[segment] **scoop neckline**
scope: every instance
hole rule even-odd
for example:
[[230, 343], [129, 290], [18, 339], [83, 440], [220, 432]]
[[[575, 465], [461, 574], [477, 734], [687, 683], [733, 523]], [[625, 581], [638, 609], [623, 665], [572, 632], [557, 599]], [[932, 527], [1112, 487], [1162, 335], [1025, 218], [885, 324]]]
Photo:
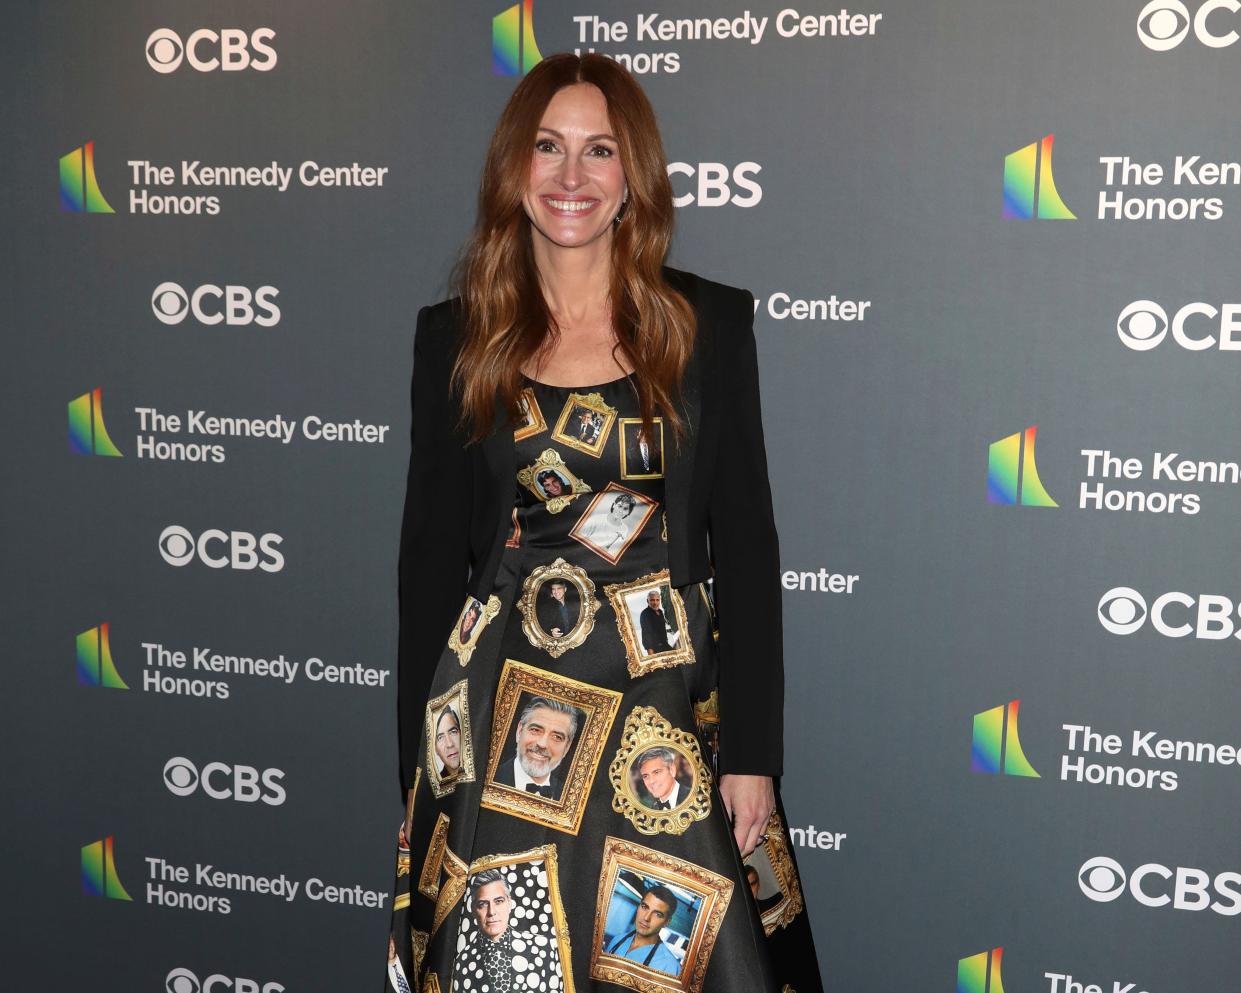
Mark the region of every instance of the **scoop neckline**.
[[564, 386], [545, 383], [523, 374], [526, 381], [534, 385], [541, 386], [548, 389], [577, 391], [596, 390], [617, 384], [630, 379], [635, 375], [636, 370], [615, 379], [602, 383], [587, 385], [574, 385]]

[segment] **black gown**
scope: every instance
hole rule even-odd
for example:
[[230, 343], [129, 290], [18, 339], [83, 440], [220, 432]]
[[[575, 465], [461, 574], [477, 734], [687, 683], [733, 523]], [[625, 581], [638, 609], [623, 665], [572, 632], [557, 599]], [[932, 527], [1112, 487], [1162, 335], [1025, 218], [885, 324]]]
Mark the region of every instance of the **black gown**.
[[766, 841], [743, 865], [715, 783], [715, 748], [719, 726], [714, 611], [709, 583], [673, 589], [669, 584], [663, 490], [664, 425], [659, 418], [645, 434], [631, 377], [577, 389], [530, 382], [523, 396], [524, 421], [515, 432], [518, 468], [513, 523], [494, 587], [485, 603], [468, 597], [435, 671], [422, 730], [409, 840], [400, 829], [386, 989], [470, 993], [628, 989], [693, 993], [815, 993], [823, 988], [779, 794]]

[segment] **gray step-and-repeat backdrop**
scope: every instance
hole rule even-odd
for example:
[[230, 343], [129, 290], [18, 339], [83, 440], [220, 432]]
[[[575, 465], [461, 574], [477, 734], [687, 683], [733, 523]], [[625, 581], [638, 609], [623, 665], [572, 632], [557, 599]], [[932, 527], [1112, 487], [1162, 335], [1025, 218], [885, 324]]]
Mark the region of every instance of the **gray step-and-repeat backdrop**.
[[680, 210], [673, 264], [755, 292], [766, 426], [785, 573], [788, 753], [783, 789], [826, 982], [833, 991], [1172, 993], [1236, 990], [1241, 956], [1239, 514], [1241, 299], [1241, 5], [1233, 0], [878, 0], [863, 6], [674, 0], [663, 3], [189, 2], [11, 3], [3, 15], [6, 386], [5, 603], [15, 641], [7, 700], [6, 989], [93, 989], [134, 993], [344, 993], [382, 983], [399, 804], [395, 745], [395, 558], [406, 460], [412, 325], [416, 307], [446, 296], [448, 270], [472, 223], [481, 157], [498, 112], [521, 73], [550, 52], [597, 50], [631, 67], [657, 106]]

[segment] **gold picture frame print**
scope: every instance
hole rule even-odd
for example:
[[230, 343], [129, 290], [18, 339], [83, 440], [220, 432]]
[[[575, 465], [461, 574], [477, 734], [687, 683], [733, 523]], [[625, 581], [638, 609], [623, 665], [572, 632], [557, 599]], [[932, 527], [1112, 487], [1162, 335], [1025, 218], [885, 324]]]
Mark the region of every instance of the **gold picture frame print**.
[[[482, 806], [575, 835], [579, 832], [589, 793], [623, 694], [566, 677], [507, 658], [499, 677], [494, 711], [489, 760], [480, 801]], [[543, 796], [497, 780], [497, 774], [514, 738], [523, 694], [529, 702], [539, 699], [553, 700], [573, 708], [579, 716], [566, 770], [562, 776], [559, 796]], [[518, 761], [514, 749], [513, 764]]]
[[501, 605], [499, 598], [493, 595], [488, 597], [486, 604], [476, 598], [467, 596], [465, 604], [456, 620], [447, 645], [457, 655], [460, 666], [465, 666], [470, 659], [485, 627], [499, 612]]
[[[765, 830], [767, 839], [745, 861], [746, 866], [765, 861], [766, 865], [754, 865], [759, 874], [760, 889], [756, 898], [765, 932], [769, 937], [778, 928], [787, 927], [805, 907], [797, 872], [790, 853], [788, 838], [779, 814], [773, 811]], [[777, 890], [776, 899], [770, 894], [764, 895], [763, 889], [774, 885]], [[773, 879], [764, 879], [764, 868], [768, 868]]]
[[[461, 680], [444, 693], [428, 701], [426, 709], [426, 769], [428, 782], [435, 797], [440, 798], [453, 792], [458, 783], [475, 781], [472, 745], [472, 732], [468, 708], [468, 689], [467, 680]], [[436, 750], [437, 724], [447, 713], [456, 717], [458, 724], [459, 771], [455, 775], [442, 777], [437, 767], [440, 758]]]
[[591, 487], [569, 470], [559, 452], [550, 448], [544, 450], [532, 464], [518, 471], [517, 480], [545, 504], [549, 513], [558, 513], [567, 507], [571, 500], [582, 493], [591, 492]]
[[518, 393], [518, 405], [522, 415], [522, 423], [514, 430], [514, 441], [519, 442], [547, 429], [547, 425], [532, 387], [525, 387]]
[[[619, 633], [626, 649], [629, 675], [638, 677], [656, 669], [694, 663], [696, 659], [689, 633], [686, 609], [678, 591], [669, 584], [669, 570], [665, 569], [622, 584], [609, 584], [603, 588], [614, 610]], [[656, 593], [664, 618], [662, 632], [658, 626], [659, 622], [651, 596]], [[675, 645], [669, 640], [668, 612], [677, 627]], [[648, 609], [652, 610], [649, 621], [643, 620]]]
[[569, 536], [584, 545], [595, 554], [612, 564], [617, 563], [643, 530], [659, 505], [657, 501], [615, 482], [611, 482], [595, 496], [569, 532]]
[[[624, 986], [641, 993], [662, 993], [667, 990], [682, 993], [702, 993], [707, 968], [733, 889], [732, 881], [708, 869], [624, 839], [608, 836], [605, 841], [597, 900], [590, 968], [591, 978]], [[678, 934], [684, 939], [676, 973], [664, 971], [604, 948], [616, 946], [618, 935], [607, 931], [608, 921], [620, 915], [609, 914], [614, 900], [621, 900], [624, 907], [636, 906], [644, 896], [633, 888], [633, 879], [640, 879], [646, 892], [652, 884], [667, 887], [687, 907], [692, 902], [696, 908], [688, 934]]]
[[482, 871], [539, 863], [543, 864], [537, 886], [547, 889], [546, 902], [550, 910], [549, 940], [555, 947], [560, 967], [560, 990], [564, 993], [575, 993], [575, 986], [572, 974], [571, 937], [560, 892], [556, 844], [549, 844], [518, 853], [489, 855], [470, 862], [467, 881]]
[[550, 438], [567, 446], [596, 458], [601, 456], [612, 427], [618, 416], [618, 410], [607, 404], [599, 392], [585, 393], [570, 392]]
[[431, 934], [433, 936], [464, 893], [468, 874], [466, 863], [445, 846], [442, 867], [444, 875], [435, 904]]
[[[593, 629], [598, 603], [595, 593], [595, 585], [584, 570], [558, 557], [553, 563], [535, 568], [524, 582], [522, 595], [516, 605], [522, 616], [522, 629], [531, 644], [544, 650], [554, 658], [559, 658], [565, 652], [582, 644]], [[568, 590], [574, 591], [578, 606], [578, 616], [572, 627], [558, 635], [553, 633], [558, 629], [554, 624], [549, 631], [545, 622], [549, 609], [548, 600], [555, 598], [549, 588], [559, 584], [565, 586], [565, 605], [569, 605]], [[542, 591], [546, 585], [550, 591], [544, 596]]]
[[447, 836], [451, 818], [441, 810], [438, 815], [423, 863], [417, 887], [420, 893], [432, 900], [437, 900], [439, 892], [441, 872], [447, 848]]
[[648, 444], [648, 450], [645, 462], [641, 450], [642, 418], [621, 418], [619, 422], [620, 444], [620, 473], [622, 479], [656, 479], [664, 477], [664, 434], [662, 417], [654, 417], [652, 421], [653, 434], [658, 442], [654, 445]]
[[[628, 715], [621, 736], [621, 744], [609, 769], [609, 779], [614, 790], [613, 809], [622, 814], [643, 834], [683, 834], [694, 822], [704, 820], [710, 814], [712, 773], [705, 766], [699, 742], [693, 733], [677, 729], [653, 707], [638, 706]], [[658, 805], [663, 796], [674, 805], [666, 810]]]

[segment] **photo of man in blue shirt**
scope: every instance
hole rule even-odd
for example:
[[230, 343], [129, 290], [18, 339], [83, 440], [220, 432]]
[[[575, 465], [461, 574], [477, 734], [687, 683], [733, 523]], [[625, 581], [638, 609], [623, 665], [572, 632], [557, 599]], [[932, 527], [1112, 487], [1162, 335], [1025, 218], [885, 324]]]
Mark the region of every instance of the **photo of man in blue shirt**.
[[679, 975], [681, 963], [666, 943], [660, 938], [660, 931], [671, 919], [678, 906], [678, 899], [668, 888], [658, 885], [647, 889], [635, 911], [633, 929], [625, 932], [606, 946], [604, 951], [639, 963], [649, 968], [675, 976]]

